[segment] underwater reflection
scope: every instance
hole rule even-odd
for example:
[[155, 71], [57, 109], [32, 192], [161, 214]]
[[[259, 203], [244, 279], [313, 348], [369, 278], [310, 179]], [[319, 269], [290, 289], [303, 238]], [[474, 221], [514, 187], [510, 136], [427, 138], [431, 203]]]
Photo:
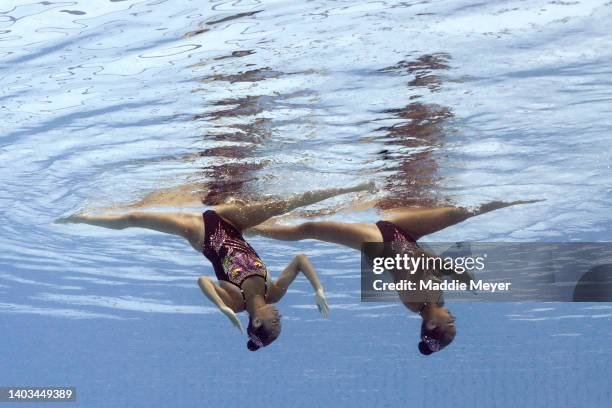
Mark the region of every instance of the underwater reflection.
[[201, 82], [222, 81], [226, 81], [230, 83], [256, 82], [263, 81], [267, 79], [276, 79], [282, 76], [284, 73], [265, 67], [261, 68], [257, 68], [250, 70], [244, 71], [234, 74], [215, 74], [204, 77], [200, 79]]
[[[429, 104], [416, 101], [408, 103], [405, 107], [387, 109], [380, 112], [402, 121], [391, 126], [380, 127], [375, 131], [383, 133], [376, 140], [383, 143], [386, 147], [377, 153], [385, 163], [384, 170], [393, 172], [384, 181], [386, 196], [376, 204], [379, 209], [388, 209], [397, 207], [426, 206], [440, 205], [445, 200], [434, 193], [438, 178], [438, 167], [433, 151], [442, 147], [446, 140], [445, 124], [454, 116], [450, 108], [434, 104]], [[450, 54], [445, 53], [423, 55], [413, 60], [403, 60], [391, 66], [379, 70], [379, 72], [415, 77], [405, 84], [413, 90], [422, 88], [429, 92], [436, 92], [443, 84], [443, 80], [435, 71], [449, 69]], [[420, 99], [423, 95], [414, 93], [409, 99], [414, 100]]]
[[451, 67], [448, 64], [451, 57], [448, 53], [435, 53], [433, 54], [425, 54], [411, 61], [402, 60], [392, 66], [381, 69], [379, 72], [386, 73], [393, 73], [399, 75], [414, 75], [414, 79], [408, 82], [408, 86], [419, 87], [426, 87], [433, 91], [438, 90], [442, 82], [441, 78], [434, 71], [443, 70], [447, 70]]
[[[264, 95], [242, 95], [204, 101], [205, 112], [192, 115], [191, 120], [203, 122], [204, 126], [201, 137], [202, 141], [215, 143], [210, 148], [184, 156], [184, 160], [205, 159], [194, 177], [203, 181], [172, 188], [164, 191], [161, 195], [155, 192], [144, 198], [150, 201], [167, 203], [169, 199], [177, 205], [215, 205], [232, 200], [247, 201], [254, 197], [247, 186], [258, 180], [268, 162], [262, 159], [262, 150], [270, 141], [278, 125], [275, 112], [287, 107], [287, 99], [304, 96], [310, 91], [294, 91], [287, 93], [267, 91]], [[311, 72], [286, 73], [266, 67], [257, 67], [252, 64], [242, 65], [250, 68], [236, 72], [226, 72], [233, 67], [219, 63], [235, 58], [244, 58], [254, 54], [255, 50], [241, 49], [203, 60], [189, 67], [211, 67], [212, 73], [195, 79], [198, 85], [192, 92], [206, 93], [210, 86], [220, 84], [227, 89], [227, 94], [234, 95], [239, 92], [232, 92], [232, 85], [242, 83], [257, 83], [277, 79], [291, 75], [307, 74]], [[200, 29], [186, 34], [188, 36], [203, 34], [217, 25], [243, 18], [252, 17], [261, 11], [255, 11], [228, 16], [201, 24]], [[222, 69], [221, 73], [214, 72]]]
[[183, 36], [187, 37], [193, 37], [198, 35], [203, 34], [211, 30], [215, 26], [220, 24], [247, 17], [253, 16], [259, 13], [264, 10], [255, 10], [257, 11], [244, 12], [231, 15], [221, 18], [204, 22], [199, 25], [198, 29], [188, 32]]

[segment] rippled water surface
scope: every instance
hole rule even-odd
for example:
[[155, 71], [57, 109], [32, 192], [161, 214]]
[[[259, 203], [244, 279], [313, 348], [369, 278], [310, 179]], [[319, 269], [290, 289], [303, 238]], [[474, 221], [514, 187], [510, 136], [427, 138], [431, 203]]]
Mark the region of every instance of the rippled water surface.
[[359, 303], [359, 253], [319, 242], [283, 243], [255, 237], [252, 242], [275, 276], [298, 250], [312, 257], [329, 295], [331, 318], [326, 322], [318, 317], [306, 280], [299, 281], [280, 306], [284, 316], [283, 336], [271, 348], [249, 354], [244, 340], [202, 296], [195, 282], [200, 274], [213, 274], [209, 263], [178, 239], [140, 230], [116, 231], [52, 224], [56, 218], [86, 207], [109, 207], [145, 198], [149, 206], [159, 206], [162, 199], [194, 209], [226, 201], [268, 198], [325, 187], [340, 187], [374, 179], [379, 193], [338, 198], [307, 209], [297, 217], [320, 216], [351, 204], [378, 201], [373, 209], [335, 214], [334, 219], [376, 221], [376, 210], [406, 205], [475, 204], [490, 200], [543, 199], [547, 201], [484, 215], [432, 236], [431, 240], [610, 241], [612, 94], [611, 1], [371, 1], [148, 1], [114, 0], [28, 2], [4, 0], [0, 3], [0, 251], [0, 385], [76, 385], [79, 407], [144, 406], [377, 406], [574, 407], [611, 405], [612, 307], [608, 304], [451, 304], [460, 331], [455, 342], [446, 351], [425, 359], [416, 351], [419, 321], [398, 305]]

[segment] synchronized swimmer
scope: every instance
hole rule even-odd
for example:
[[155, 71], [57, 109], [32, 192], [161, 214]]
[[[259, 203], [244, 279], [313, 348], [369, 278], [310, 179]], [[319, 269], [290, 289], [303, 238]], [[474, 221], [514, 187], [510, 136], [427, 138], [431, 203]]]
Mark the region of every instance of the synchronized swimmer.
[[317, 307], [324, 317], [328, 317], [328, 306], [322, 285], [313, 266], [304, 254], [297, 255], [281, 273], [277, 280], [273, 281], [265, 265], [257, 253], [243, 238], [242, 232], [275, 216], [281, 215], [294, 209], [316, 203], [338, 195], [370, 189], [372, 184], [363, 184], [355, 187], [323, 190], [296, 195], [286, 200], [267, 203], [253, 203], [248, 205], [232, 204], [220, 204], [203, 213], [182, 212], [168, 213], [135, 211], [121, 214], [95, 215], [86, 212], [59, 219], [56, 223], [82, 223], [118, 230], [134, 227], [149, 229], [185, 238], [195, 250], [204, 254], [212, 264], [219, 284], [204, 276], [199, 277], [198, 284], [206, 297], [219, 308], [240, 331], [245, 332], [236, 313], [246, 311], [249, 316], [247, 348], [254, 351], [273, 342], [281, 332], [280, 314], [274, 305], [283, 297], [298, 274], [302, 272], [314, 288]]
[[[387, 211], [388, 217], [375, 223], [351, 223], [331, 221], [308, 222], [297, 225], [286, 226], [265, 224], [252, 228], [249, 232], [275, 239], [293, 241], [297, 240], [312, 239], [333, 243], [359, 250], [364, 242], [383, 243], [394, 253], [386, 255], [390, 257], [407, 252], [417, 257], [426, 252], [419, 247], [417, 240], [463, 221], [474, 216], [513, 205], [533, 203], [540, 200], [504, 202], [497, 201], [484, 204], [474, 209], [459, 207], [447, 207], [426, 209], [404, 208], [394, 209]], [[455, 318], [444, 305], [442, 291], [426, 288], [421, 291], [396, 290], [401, 302], [411, 311], [419, 314], [422, 319], [420, 340], [418, 347], [421, 353], [426, 355], [442, 350], [454, 340], [456, 333]], [[423, 269], [417, 272], [394, 268], [390, 271], [396, 283], [406, 280], [434, 281], [439, 279], [440, 275], [449, 275], [448, 271], [444, 268], [441, 270]], [[471, 280], [471, 276], [465, 273], [450, 273], [459, 281]]]

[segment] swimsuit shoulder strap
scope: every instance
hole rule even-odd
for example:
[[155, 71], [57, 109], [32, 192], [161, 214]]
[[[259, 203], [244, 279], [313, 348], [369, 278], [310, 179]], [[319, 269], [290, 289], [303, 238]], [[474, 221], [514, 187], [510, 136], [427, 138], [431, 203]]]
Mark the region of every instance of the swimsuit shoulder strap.
[[212, 210], [208, 210], [203, 213], [203, 218], [206, 228], [206, 225], [211, 224], [215, 224], [219, 222], [220, 218], [215, 211]]

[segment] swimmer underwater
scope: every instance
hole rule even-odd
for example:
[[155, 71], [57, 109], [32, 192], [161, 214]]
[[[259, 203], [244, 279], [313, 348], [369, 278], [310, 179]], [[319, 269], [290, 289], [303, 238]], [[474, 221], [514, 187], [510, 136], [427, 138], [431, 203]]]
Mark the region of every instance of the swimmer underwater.
[[[275, 239], [289, 241], [312, 239], [333, 243], [361, 251], [363, 242], [384, 243], [396, 254], [407, 252], [416, 253], [420, 252], [428, 254], [416, 244], [420, 238], [459, 223], [471, 217], [513, 205], [534, 203], [542, 200], [503, 202], [497, 201], [484, 204], [474, 209], [458, 207], [426, 208], [400, 208], [383, 211], [388, 215], [384, 220], [373, 223], [352, 223], [331, 221], [307, 222], [297, 225], [279, 225], [267, 223], [255, 227], [246, 232], [257, 234]], [[421, 316], [422, 320], [418, 349], [422, 354], [427, 355], [440, 351], [449, 345], [456, 336], [455, 318], [444, 305], [443, 291], [425, 291], [419, 294], [418, 299], [426, 299], [415, 301], [416, 291], [397, 290], [398, 297], [405, 307]], [[402, 270], [395, 269], [390, 271], [396, 283], [408, 280], [439, 280], [441, 275], [448, 275], [448, 270], [423, 270], [415, 274]], [[455, 274], [450, 273], [458, 280], [471, 280], [469, 273]]]
[[373, 184], [362, 184], [355, 187], [323, 190], [299, 194], [282, 201], [245, 204], [220, 204], [203, 213], [183, 212], [170, 213], [135, 211], [119, 214], [91, 215], [93, 210], [58, 219], [55, 223], [81, 223], [113, 229], [142, 228], [184, 237], [195, 250], [204, 254], [213, 266], [219, 284], [204, 276], [199, 277], [198, 284], [205, 296], [243, 333], [243, 328], [236, 314], [245, 311], [249, 316], [247, 348], [252, 351], [268, 345], [279, 337], [281, 330], [281, 316], [275, 305], [286, 293], [288, 288], [301, 271], [314, 288], [316, 305], [324, 317], [328, 317], [328, 306], [322, 285], [313, 266], [304, 254], [297, 255], [282, 272], [277, 280], [273, 282], [265, 265], [257, 253], [244, 239], [242, 231], [261, 223], [274, 216], [280, 215], [302, 206], [306, 206], [338, 195], [370, 189]]

